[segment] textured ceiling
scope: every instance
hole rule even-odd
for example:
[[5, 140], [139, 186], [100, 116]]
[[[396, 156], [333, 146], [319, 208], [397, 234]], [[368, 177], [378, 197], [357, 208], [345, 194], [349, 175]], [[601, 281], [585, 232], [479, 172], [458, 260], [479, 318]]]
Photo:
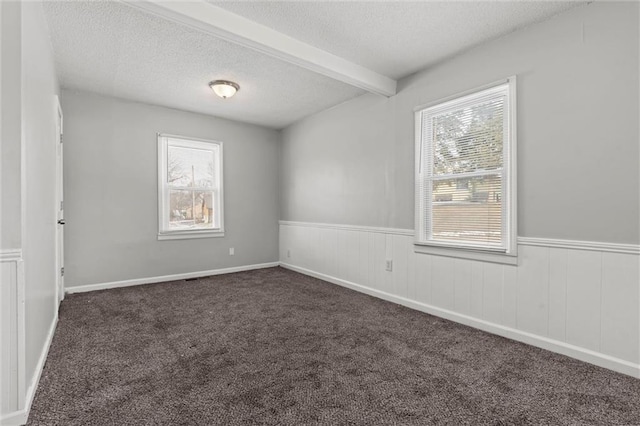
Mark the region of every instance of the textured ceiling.
[[[305, 116], [322, 110], [364, 93], [363, 91], [263, 54], [233, 44], [145, 13], [118, 2], [44, 2], [44, 8], [50, 31], [60, 83], [64, 88], [79, 89], [159, 105], [218, 116], [277, 128], [281, 128]], [[207, 83], [216, 79], [228, 79], [238, 82], [242, 88], [234, 98], [223, 100], [214, 95]]]
[[396, 79], [404, 77], [478, 44], [547, 18], [585, 2], [569, 1], [427, 1], [413, 2], [395, 1], [209, 1], [218, 6], [380, 73]]
[[[333, 106], [364, 93], [358, 89], [248, 48], [242, 47], [114, 1], [76, 1], [70, 2], [44, 1], [44, 8], [50, 31], [61, 85], [66, 88], [78, 89], [278, 128], [284, 127], [306, 116]], [[211, 3], [319, 48], [393, 78], [403, 77], [471, 47], [529, 24], [546, 19], [581, 2], [524, 2], [520, 1], [458, 2], [305, 1], [293, 2], [210, 1]], [[213, 79], [228, 79], [238, 82], [242, 88], [235, 97], [227, 100], [218, 99], [206, 85]]]

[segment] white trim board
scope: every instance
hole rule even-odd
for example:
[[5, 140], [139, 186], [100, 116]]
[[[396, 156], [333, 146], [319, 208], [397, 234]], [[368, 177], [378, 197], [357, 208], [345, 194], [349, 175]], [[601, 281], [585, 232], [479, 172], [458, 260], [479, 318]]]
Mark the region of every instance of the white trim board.
[[[27, 422], [30, 411], [39, 383], [50, 348], [55, 332], [58, 320], [58, 313], [56, 309], [52, 323], [51, 323], [43, 349], [38, 359], [35, 371], [28, 388], [26, 392], [24, 409], [7, 414], [0, 419], [0, 424], [9, 426], [18, 425], [22, 425]], [[24, 360], [24, 353], [21, 359]]]
[[66, 293], [69, 294], [94, 291], [108, 289], [156, 283], [181, 280], [193, 278], [197, 278], [238, 272], [275, 267], [279, 266], [279, 262], [270, 262], [268, 263], [256, 264], [210, 270], [160, 276], [134, 279], [85, 285], [78, 286], [66, 287]]
[[518, 245], [536, 246], [571, 249], [607, 252], [630, 254], [640, 254], [640, 245], [616, 243], [609, 243], [586, 241], [568, 240], [544, 238], [518, 237]]
[[28, 417], [28, 415], [24, 409], [18, 411], [14, 411], [4, 415], [4, 416], [0, 417], [0, 425], [5, 426], [18, 426], [26, 424]]
[[375, 297], [472, 327], [494, 334], [554, 352], [638, 378], [640, 378], [640, 365], [600, 353], [559, 341], [475, 318], [448, 310], [394, 295], [304, 268], [281, 262], [279, 266], [313, 277]]
[[[640, 255], [640, 244], [613, 243], [545, 238], [522, 237], [520, 235], [517, 239], [518, 245], [535, 246], [559, 248], [619, 253]], [[278, 222], [282, 226], [292, 226], [357, 231], [379, 233], [393, 235], [414, 236], [414, 229], [376, 227], [366, 226], [307, 222], [282, 220]]]
[[3, 249], [1, 250], [0, 251], [0, 261], [5, 262], [15, 261], [19, 261], [22, 260], [22, 250], [20, 249]]
[[335, 224], [289, 221], [280, 220], [278, 225], [308, 227], [319, 228], [323, 228], [343, 230], [371, 232], [394, 235], [414, 236], [414, 230], [412, 229], [393, 228], [377, 227], [354, 225]]

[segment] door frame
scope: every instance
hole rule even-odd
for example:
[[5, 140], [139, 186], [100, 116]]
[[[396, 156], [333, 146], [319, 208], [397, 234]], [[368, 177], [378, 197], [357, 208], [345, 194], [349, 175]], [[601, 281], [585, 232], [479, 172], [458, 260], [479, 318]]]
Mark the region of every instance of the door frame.
[[63, 190], [64, 186], [63, 171], [63, 114], [60, 102], [59, 96], [55, 95], [55, 126], [56, 130], [55, 141], [56, 164], [55, 197], [55, 218], [56, 222], [55, 241], [55, 262], [56, 268], [55, 272], [56, 280], [56, 305], [60, 303], [64, 298], [64, 226], [57, 222], [64, 219], [64, 203]]

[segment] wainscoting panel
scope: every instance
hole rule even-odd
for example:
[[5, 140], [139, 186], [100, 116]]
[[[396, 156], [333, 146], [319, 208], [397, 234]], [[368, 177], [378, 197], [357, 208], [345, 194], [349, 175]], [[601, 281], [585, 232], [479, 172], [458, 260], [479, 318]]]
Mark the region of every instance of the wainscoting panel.
[[549, 251], [549, 317], [548, 334], [550, 338], [561, 341], [566, 340], [567, 277], [568, 249], [551, 248]]
[[[571, 356], [640, 378], [640, 250], [638, 246], [540, 239], [520, 239], [518, 247], [518, 265], [507, 265], [418, 253], [414, 253], [413, 238], [411, 230], [333, 225], [281, 221], [280, 226], [280, 261], [283, 266], [417, 309]], [[387, 262], [391, 260], [391, 271], [387, 270]]]
[[24, 356], [24, 288], [22, 255], [20, 250], [3, 250], [0, 254], [0, 366], [0, 423], [3, 424], [21, 412], [24, 405], [25, 375], [23, 362]]
[[567, 342], [582, 347], [596, 351], [600, 351], [601, 335], [601, 299], [602, 253], [593, 251], [570, 250], [568, 254], [567, 269], [567, 311], [566, 316]]
[[623, 359], [633, 359], [638, 357], [639, 345], [637, 341], [635, 347], [626, 343], [627, 336], [637, 333], [638, 327], [638, 322], [629, 321], [628, 313], [638, 309], [640, 302], [640, 292], [637, 274], [638, 266], [638, 257], [633, 255], [609, 253], [605, 252], [602, 256], [601, 301], [601, 351]]

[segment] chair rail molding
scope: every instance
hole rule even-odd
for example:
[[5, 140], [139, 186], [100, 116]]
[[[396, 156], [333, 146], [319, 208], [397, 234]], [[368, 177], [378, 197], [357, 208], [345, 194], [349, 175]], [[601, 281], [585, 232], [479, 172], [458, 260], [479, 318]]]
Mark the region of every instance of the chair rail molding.
[[587, 250], [605, 252], [633, 254], [640, 255], [640, 245], [635, 244], [612, 243], [558, 239], [544, 238], [518, 237], [518, 244], [521, 245], [560, 248], [582, 250]]
[[[615, 243], [605, 242], [598, 242], [579, 240], [572, 240], [548, 238], [522, 237], [520, 235], [517, 240], [518, 245], [562, 248], [584, 250], [632, 254], [640, 254], [640, 244]], [[395, 235], [414, 236], [414, 229], [397, 228], [379, 227], [356, 225], [336, 224], [281, 220], [278, 224], [286, 226], [294, 226], [318, 228], [324, 228], [340, 230], [363, 231], [386, 234]]]

